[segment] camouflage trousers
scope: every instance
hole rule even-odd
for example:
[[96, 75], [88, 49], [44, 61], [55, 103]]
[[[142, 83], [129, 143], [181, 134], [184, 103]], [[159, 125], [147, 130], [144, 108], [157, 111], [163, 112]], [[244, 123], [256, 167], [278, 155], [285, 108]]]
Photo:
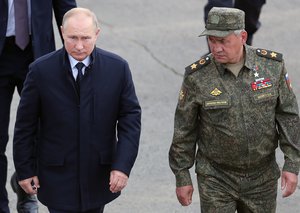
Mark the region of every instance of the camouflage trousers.
[[275, 160], [254, 170], [248, 172], [246, 171], [235, 171], [222, 168], [207, 162], [208, 164], [203, 167], [206, 171], [197, 171], [198, 188], [200, 196], [201, 210], [202, 213], [235, 213], [236, 211], [239, 213], [276, 213], [276, 203], [278, 180], [280, 173], [278, 166]]

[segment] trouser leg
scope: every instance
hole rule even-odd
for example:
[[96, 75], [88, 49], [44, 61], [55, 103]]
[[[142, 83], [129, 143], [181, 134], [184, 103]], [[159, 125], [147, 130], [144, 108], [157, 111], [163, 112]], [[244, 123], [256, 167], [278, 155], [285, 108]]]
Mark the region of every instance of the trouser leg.
[[0, 212], [9, 212], [8, 207], [8, 200], [6, 188], [7, 174], [7, 158], [6, 154], [5, 154], [8, 141], [8, 129], [10, 117], [10, 110], [11, 102], [14, 91], [14, 86], [12, 80], [11, 82], [9, 78], [2, 78], [4, 77], [0, 78]]
[[202, 213], [233, 213], [237, 210], [238, 213], [248, 213], [252, 212], [259, 213], [275, 213], [276, 211], [277, 184], [280, 173], [278, 166], [275, 161], [268, 162], [261, 165], [256, 169], [252, 168], [251, 172], [245, 171], [235, 171], [212, 164], [206, 161], [201, 161], [204, 165], [198, 167], [204, 170], [198, 170], [197, 181], [198, 179], [198, 187], [200, 196], [201, 210]]
[[207, 176], [199, 175], [197, 176], [200, 198], [201, 212], [204, 213], [234, 213], [236, 209], [236, 203], [234, 194], [236, 190], [231, 186], [233, 185], [223, 182], [222, 182], [216, 178], [211, 176]]
[[103, 213], [104, 211], [104, 207], [105, 207], [104, 205], [100, 207], [95, 209], [84, 211], [73, 211], [63, 210], [59, 210], [48, 207], [49, 213]]

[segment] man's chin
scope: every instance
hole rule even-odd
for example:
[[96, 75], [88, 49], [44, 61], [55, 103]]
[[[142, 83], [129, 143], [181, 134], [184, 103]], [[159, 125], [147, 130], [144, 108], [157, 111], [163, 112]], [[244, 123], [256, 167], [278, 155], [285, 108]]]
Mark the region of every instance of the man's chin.
[[72, 57], [78, 61], [82, 61], [88, 56], [85, 55], [73, 54]]
[[229, 61], [225, 58], [221, 57], [215, 57], [215, 61], [219, 62], [220, 63], [226, 63]]

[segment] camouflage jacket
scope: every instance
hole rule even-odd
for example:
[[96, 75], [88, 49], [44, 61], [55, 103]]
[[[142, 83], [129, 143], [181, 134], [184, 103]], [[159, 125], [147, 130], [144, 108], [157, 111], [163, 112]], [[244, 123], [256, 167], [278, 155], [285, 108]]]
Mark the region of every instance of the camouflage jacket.
[[281, 54], [261, 49], [258, 49], [245, 45], [245, 63], [237, 78], [221, 64], [215, 61], [210, 54], [187, 67], [179, 97], [175, 115], [174, 132], [173, 139], [169, 153], [169, 160], [170, 166], [175, 175], [177, 186], [191, 185], [191, 180], [189, 170], [196, 162], [196, 173], [198, 172], [197, 159], [202, 156], [218, 164], [232, 167], [237, 169], [254, 168], [270, 156], [274, 156], [278, 143], [284, 154], [285, 160], [283, 170], [298, 174], [300, 163], [300, 125], [297, 101], [292, 89]]

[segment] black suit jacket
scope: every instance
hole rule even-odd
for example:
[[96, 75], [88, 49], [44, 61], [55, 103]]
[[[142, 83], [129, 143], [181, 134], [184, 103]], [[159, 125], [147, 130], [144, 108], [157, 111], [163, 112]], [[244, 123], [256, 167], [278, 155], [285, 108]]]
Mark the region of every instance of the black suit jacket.
[[[57, 26], [60, 27], [62, 23], [62, 19], [64, 14], [69, 10], [77, 6], [75, 0], [31, 0], [31, 26], [33, 54], [35, 59], [45, 54], [55, 50], [55, 43], [53, 27], [52, 20], [53, 14], [53, 10], [55, 15]], [[7, 25], [8, 15], [8, 0], [0, 0], [0, 55], [1, 55], [5, 41]]]
[[[14, 161], [17, 173], [20, 179], [25, 179], [37, 175], [40, 181], [41, 187], [38, 191], [38, 198], [43, 204], [52, 208], [79, 211], [96, 208], [116, 198], [119, 194], [114, 194], [109, 191], [109, 176], [112, 169], [121, 171], [129, 176], [138, 152], [140, 129], [141, 110], [136, 95], [129, 67], [126, 61], [118, 56], [95, 47], [92, 56], [92, 64], [86, 68], [86, 73], [81, 83], [81, 92], [77, 94], [67, 55], [64, 48], [37, 59], [30, 67], [23, 89], [17, 115], [14, 138]], [[40, 120], [40, 135], [36, 154], [34, 151], [34, 144], [35, 132]]]

